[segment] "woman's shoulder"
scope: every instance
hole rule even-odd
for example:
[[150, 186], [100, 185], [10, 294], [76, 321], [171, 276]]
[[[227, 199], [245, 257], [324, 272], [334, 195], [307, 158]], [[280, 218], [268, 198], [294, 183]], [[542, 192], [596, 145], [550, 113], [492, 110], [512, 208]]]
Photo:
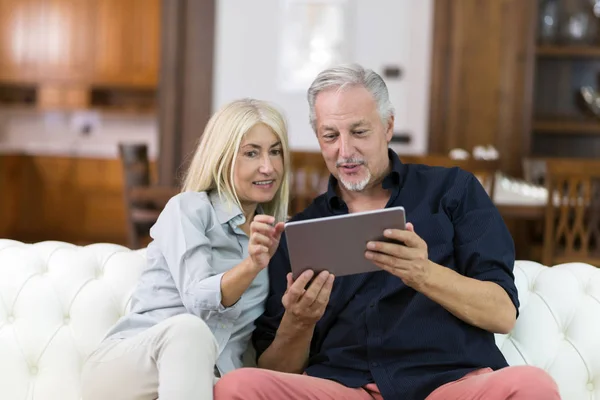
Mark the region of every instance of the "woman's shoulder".
[[214, 211], [209, 194], [204, 191], [201, 192], [189, 191], [179, 193], [171, 198], [167, 203], [164, 209], [163, 213], [171, 214], [172, 213], [182, 215], [193, 218], [203, 218], [201, 219], [209, 218]]

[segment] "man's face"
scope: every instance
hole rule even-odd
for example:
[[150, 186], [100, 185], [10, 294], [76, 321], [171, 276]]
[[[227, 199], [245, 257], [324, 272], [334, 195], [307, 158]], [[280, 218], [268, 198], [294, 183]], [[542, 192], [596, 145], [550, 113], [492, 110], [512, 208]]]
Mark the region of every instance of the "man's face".
[[315, 107], [317, 136], [323, 156], [329, 170], [338, 180], [347, 191], [362, 191], [375, 181], [379, 180], [387, 170], [389, 163], [387, 152], [388, 145], [393, 133], [393, 116], [386, 123], [382, 122], [373, 96], [362, 86], [344, 88], [340, 91], [334, 89], [318, 93], [315, 103]]

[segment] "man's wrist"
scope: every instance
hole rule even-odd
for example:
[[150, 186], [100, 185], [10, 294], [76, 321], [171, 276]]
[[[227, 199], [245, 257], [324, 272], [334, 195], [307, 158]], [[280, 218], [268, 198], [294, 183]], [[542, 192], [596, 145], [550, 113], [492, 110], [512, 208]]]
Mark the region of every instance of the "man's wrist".
[[446, 268], [430, 260], [427, 260], [428, 265], [426, 267], [427, 272], [424, 279], [420, 284], [418, 288], [415, 288], [417, 291], [426, 295], [430, 292], [437, 290], [441, 282], [445, 279], [444, 274]]
[[292, 315], [285, 311], [280, 324], [280, 328], [278, 329], [278, 333], [287, 338], [293, 339], [300, 336], [309, 335], [312, 337], [313, 332], [315, 327], [315, 323], [308, 323], [302, 322], [297, 319]]

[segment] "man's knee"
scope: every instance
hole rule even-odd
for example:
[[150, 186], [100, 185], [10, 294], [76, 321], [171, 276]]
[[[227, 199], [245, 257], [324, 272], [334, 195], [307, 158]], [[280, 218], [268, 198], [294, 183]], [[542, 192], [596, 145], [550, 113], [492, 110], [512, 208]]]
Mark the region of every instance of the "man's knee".
[[250, 396], [259, 392], [265, 388], [268, 377], [268, 371], [256, 368], [241, 368], [228, 373], [218, 380], [214, 388], [214, 399], [229, 399], [233, 400], [251, 398]]
[[516, 399], [528, 399], [535, 400], [539, 399], [550, 400], [559, 400], [560, 398], [558, 387], [556, 383], [550, 375], [541, 368], [530, 366], [515, 366], [506, 368], [503, 372], [501, 381], [510, 386], [514, 394]]

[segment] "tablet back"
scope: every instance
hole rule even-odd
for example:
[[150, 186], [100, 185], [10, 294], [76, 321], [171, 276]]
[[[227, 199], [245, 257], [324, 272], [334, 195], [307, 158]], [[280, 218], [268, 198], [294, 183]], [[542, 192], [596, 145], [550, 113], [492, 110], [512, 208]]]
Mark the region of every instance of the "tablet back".
[[301, 221], [290, 222], [285, 225], [287, 244], [294, 279], [307, 269], [313, 269], [316, 275], [325, 269], [336, 276], [340, 276], [382, 270], [364, 257], [367, 241], [389, 241], [382, 236], [385, 229], [405, 229], [406, 220], [404, 207], [393, 207], [379, 210]]

